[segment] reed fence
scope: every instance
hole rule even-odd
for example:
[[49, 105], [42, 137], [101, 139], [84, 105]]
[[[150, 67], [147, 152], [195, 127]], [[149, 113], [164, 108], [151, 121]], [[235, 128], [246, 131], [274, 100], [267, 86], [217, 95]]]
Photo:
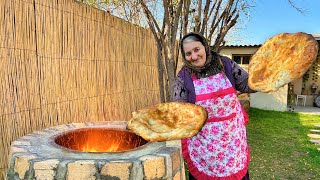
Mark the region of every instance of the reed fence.
[[16, 139], [29, 133], [52, 126], [74, 122], [85, 122], [127, 120], [131, 117], [131, 112], [143, 107], [160, 102], [157, 65], [157, 51], [154, 39], [150, 31], [130, 24], [107, 13], [70, 0], [0, 0], [0, 19], [1, 23], [0, 30], [0, 144], [0, 179], [4, 179], [9, 159], [10, 144]]

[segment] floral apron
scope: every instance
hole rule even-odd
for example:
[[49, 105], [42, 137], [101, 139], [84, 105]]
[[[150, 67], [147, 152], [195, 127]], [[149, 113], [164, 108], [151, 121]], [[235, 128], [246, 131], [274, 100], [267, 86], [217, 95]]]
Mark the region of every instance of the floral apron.
[[193, 77], [193, 81], [196, 95], [196, 104], [206, 108], [208, 112], [208, 119], [200, 132], [196, 135], [190, 138], [182, 139], [182, 152], [185, 159], [187, 161], [189, 170], [192, 175], [199, 180], [203, 180], [207, 179], [214, 180], [237, 180], [237, 179], [241, 180], [247, 173], [249, 160], [249, 150], [246, 138], [246, 130], [245, 126], [248, 121], [248, 116], [242, 107], [237, 97], [237, 93], [226, 76], [220, 73], [206, 78], [197, 79]]

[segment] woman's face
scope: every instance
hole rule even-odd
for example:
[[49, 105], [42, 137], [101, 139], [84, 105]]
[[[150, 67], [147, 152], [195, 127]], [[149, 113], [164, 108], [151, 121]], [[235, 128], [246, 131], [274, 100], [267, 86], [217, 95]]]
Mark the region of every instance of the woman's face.
[[183, 43], [183, 49], [185, 53], [185, 57], [186, 61], [190, 62], [193, 66], [200, 68], [200, 67], [204, 66], [204, 65], [206, 61], [206, 55], [205, 48], [202, 44], [201, 42], [197, 41], [192, 41], [194, 42], [189, 42]]

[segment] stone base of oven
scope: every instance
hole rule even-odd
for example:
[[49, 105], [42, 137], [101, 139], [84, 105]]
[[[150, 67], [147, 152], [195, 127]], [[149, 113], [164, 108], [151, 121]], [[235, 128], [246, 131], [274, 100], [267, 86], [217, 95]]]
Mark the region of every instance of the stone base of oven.
[[61, 133], [62, 131], [79, 128], [112, 126], [112, 128], [126, 128], [125, 122], [118, 122], [82, 123], [76, 123], [49, 128], [42, 131], [35, 132], [20, 138], [12, 143], [10, 157], [11, 157], [9, 170], [7, 174], [7, 179], [35, 179], [52, 180], [56, 179], [77, 180], [105, 179], [116, 180], [124, 180], [130, 179], [134, 180], [145, 179], [170, 179], [179, 180], [184, 179], [183, 159], [182, 159], [179, 146], [171, 145], [165, 142], [160, 142], [154, 143], [150, 142], [140, 148], [129, 151], [116, 153], [88, 153], [72, 151], [68, 151], [64, 149], [57, 148], [51, 144], [49, 139], [55, 134]]

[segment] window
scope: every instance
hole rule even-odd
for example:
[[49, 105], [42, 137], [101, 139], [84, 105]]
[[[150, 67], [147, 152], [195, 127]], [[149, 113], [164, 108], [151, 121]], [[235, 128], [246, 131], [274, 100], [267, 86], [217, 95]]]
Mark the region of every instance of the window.
[[238, 55], [232, 55], [232, 59], [238, 64], [249, 64], [249, 61], [252, 55], [250, 54], [240, 54], [242, 55], [236, 54]]

